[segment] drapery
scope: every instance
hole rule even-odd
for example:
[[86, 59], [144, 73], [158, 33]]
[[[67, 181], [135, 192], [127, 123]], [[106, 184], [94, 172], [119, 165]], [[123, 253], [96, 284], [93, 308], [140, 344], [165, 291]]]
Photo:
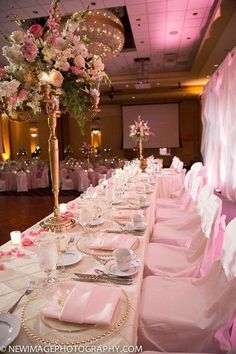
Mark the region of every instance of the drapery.
[[203, 94], [202, 117], [203, 129], [201, 146], [201, 150], [204, 162], [208, 170], [208, 180], [215, 188], [219, 188], [224, 196], [231, 200], [236, 200], [236, 46], [227, 56], [223, 62], [211, 78], [206, 86]]

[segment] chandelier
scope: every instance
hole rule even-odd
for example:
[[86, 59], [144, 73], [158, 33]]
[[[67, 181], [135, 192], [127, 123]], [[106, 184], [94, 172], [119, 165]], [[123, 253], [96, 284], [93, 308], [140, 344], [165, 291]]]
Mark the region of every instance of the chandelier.
[[122, 49], [124, 44], [125, 39], [124, 34], [124, 29], [120, 19], [111, 12], [107, 10], [103, 9], [97, 10], [89, 10], [86, 14], [83, 21], [80, 24], [77, 30], [80, 36], [85, 36], [88, 38], [89, 42], [87, 46], [89, 50], [92, 54], [100, 56], [103, 60], [107, 60], [112, 58], [116, 56]]

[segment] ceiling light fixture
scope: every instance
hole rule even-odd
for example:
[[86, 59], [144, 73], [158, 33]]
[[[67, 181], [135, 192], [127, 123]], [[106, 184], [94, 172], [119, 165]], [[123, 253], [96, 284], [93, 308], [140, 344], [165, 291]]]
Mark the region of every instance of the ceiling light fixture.
[[214, 67], [218, 68], [216, 67], [220, 66], [218, 64], [214, 64]]
[[130, 86], [127, 84], [124, 86], [128, 88]]
[[90, 42], [88, 45], [88, 48], [91, 53], [99, 56], [106, 60], [116, 56], [122, 49], [124, 44], [125, 39], [124, 34], [124, 29], [120, 19], [111, 12], [105, 9], [106, 10], [89, 10], [86, 14], [83, 21], [79, 25], [77, 29], [78, 34], [82, 36], [86, 36]]
[[132, 96], [132, 99], [135, 99], [135, 96]]

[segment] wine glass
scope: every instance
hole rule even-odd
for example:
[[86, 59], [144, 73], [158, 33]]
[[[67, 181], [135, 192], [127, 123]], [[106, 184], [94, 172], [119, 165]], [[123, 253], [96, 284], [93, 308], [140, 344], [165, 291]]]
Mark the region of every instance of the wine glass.
[[45, 282], [43, 282], [47, 285], [48, 285], [55, 282], [55, 278], [52, 276], [52, 272], [56, 269], [56, 267], [58, 260], [58, 256], [59, 258], [57, 247], [56, 240], [52, 238], [48, 238], [41, 241], [38, 245], [37, 253], [40, 267], [42, 271], [43, 271], [47, 274], [47, 278]]
[[87, 234], [87, 227], [92, 220], [92, 215], [91, 213], [87, 208], [83, 207], [80, 210], [79, 218], [79, 222], [83, 229], [85, 234]]

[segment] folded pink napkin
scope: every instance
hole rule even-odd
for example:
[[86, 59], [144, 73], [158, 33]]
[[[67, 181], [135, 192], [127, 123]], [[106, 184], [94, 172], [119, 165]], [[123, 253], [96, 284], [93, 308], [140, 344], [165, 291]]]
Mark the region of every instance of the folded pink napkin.
[[110, 286], [105, 286], [88, 283], [77, 283], [69, 280], [68, 282], [60, 283], [58, 291], [53, 297], [47, 307], [40, 309], [41, 314], [47, 317], [54, 318], [63, 321], [74, 323], [94, 324], [107, 325], [111, 324], [113, 316], [121, 295], [121, 289]]
[[113, 250], [119, 248], [132, 248], [137, 241], [136, 237], [132, 235], [122, 234], [116, 235], [118, 234], [114, 234], [108, 233], [110, 234], [100, 234], [97, 238], [91, 239], [91, 240], [87, 242], [87, 246], [91, 249], [92, 249]]
[[127, 210], [123, 211], [121, 210], [117, 210], [113, 212], [113, 218], [115, 219], [130, 220], [134, 214], [138, 213], [137, 212], [136, 210]]

